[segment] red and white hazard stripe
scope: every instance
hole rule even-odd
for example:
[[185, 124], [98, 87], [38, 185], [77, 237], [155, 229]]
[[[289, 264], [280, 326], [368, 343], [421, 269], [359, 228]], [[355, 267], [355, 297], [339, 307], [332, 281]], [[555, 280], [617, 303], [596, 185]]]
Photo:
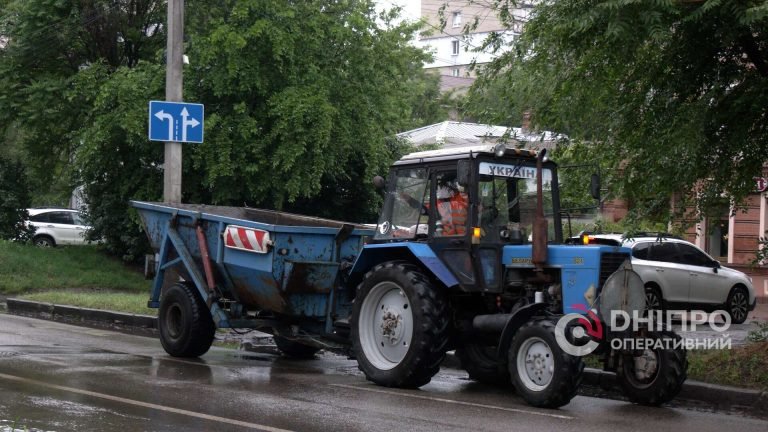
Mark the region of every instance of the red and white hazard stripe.
[[223, 234], [225, 247], [235, 249], [258, 253], [269, 253], [268, 247], [272, 245], [269, 232], [267, 231], [233, 225], [228, 225]]

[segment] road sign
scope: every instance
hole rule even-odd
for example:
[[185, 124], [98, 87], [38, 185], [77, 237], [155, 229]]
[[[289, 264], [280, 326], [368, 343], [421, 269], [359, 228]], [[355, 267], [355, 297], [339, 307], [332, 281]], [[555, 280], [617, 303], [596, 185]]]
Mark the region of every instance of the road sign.
[[149, 101], [149, 140], [153, 141], [176, 142], [203, 143], [203, 135], [204, 106], [200, 104], [158, 101]]

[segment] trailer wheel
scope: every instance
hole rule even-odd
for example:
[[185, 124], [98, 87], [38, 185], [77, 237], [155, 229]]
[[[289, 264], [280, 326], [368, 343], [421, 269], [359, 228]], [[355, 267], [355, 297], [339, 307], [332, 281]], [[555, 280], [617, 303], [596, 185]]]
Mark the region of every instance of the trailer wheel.
[[509, 385], [510, 380], [508, 371], [499, 361], [496, 347], [486, 346], [480, 344], [468, 343], [456, 349], [455, 354], [459, 360], [462, 368], [468, 373], [470, 379], [487, 384], [497, 385], [502, 384]]
[[158, 319], [158, 324], [161, 342], [166, 352], [175, 357], [197, 357], [207, 352], [213, 342], [215, 331], [215, 325], [207, 307], [200, 298], [194, 288], [183, 284], [174, 284], [162, 295]]
[[314, 356], [320, 349], [312, 346], [307, 345], [278, 336], [273, 337], [276, 346], [281, 353], [287, 357], [298, 359], [312, 359]]
[[517, 392], [528, 404], [538, 407], [555, 408], [568, 404], [576, 394], [581, 382], [584, 368], [584, 364], [581, 358], [567, 354], [561, 349], [556, 340], [554, 332], [555, 324], [547, 319], [537, 319], [528, 322], [517, 331], [510, 345], [508, 366], [511, 378]]
[[[657, 406], [670, 401], [681, 391], [683, 384], [687, 377], [687, 354], [684, 348], [672, 349], [662, 349], [658, 346], [658, 349], [647, 349], [626, 355], [621, 359], [622, 363], [617, 370], [617, 380], [625, 395], [631, 402], [643, 405]], [[657, 340], [680, 341], [680, 336], [670, 331], [663, 331], [659, 333], [650, 333], [645, 337], [650, 340]]]
[[438, 371], [445, 356], [448, 339], [448, 322], [447, 303], [443, 292], [435, 287], [418, 267], [404, 262], [389, 262], [379, 265], [367, 273], [363, 281], [358, 287], [353, 307], [351, 327], [352, 348], [360, 368], [369, 380], [381, 386], [415, 388], [427, 384]]

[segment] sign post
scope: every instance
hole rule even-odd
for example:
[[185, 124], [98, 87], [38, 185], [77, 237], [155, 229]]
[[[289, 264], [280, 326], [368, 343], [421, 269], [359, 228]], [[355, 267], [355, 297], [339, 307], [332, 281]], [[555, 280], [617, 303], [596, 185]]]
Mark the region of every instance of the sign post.
[[[167, 24], [168, 32], [167, 36], [166, 75], [166, 100], [170, 102], [178, 102], [182, 100], [183, 78], [183, 35], [184, 13], [184, 0], [167, 0]], [[169, 139], [165, 144], [164, 163], [164, 177], [163, 198], [164, 202], [173, 203], [181, 203], [182, 163], [182, 145]]]

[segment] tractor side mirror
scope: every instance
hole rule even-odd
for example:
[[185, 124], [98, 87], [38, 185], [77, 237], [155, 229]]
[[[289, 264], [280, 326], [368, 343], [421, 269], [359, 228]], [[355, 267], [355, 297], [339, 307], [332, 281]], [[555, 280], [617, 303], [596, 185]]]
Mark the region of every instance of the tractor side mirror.
[[381, 176], [376, 175], [373, 179], [373, 184], [376, 190], [379, 191], [384, 191], [386, 187], [386, 180]]
[[600, 176], [595, 173], [591, 175], [590, 188], [590, 194], [595, 200], [600, 201], [601, 196], [600, 191], [601, 187]]
[[468, 186], [470, 183], [470, 169], [471, 165], [469, 160], [459, 160], [457, 167], [457, 182], [462, 186]]

